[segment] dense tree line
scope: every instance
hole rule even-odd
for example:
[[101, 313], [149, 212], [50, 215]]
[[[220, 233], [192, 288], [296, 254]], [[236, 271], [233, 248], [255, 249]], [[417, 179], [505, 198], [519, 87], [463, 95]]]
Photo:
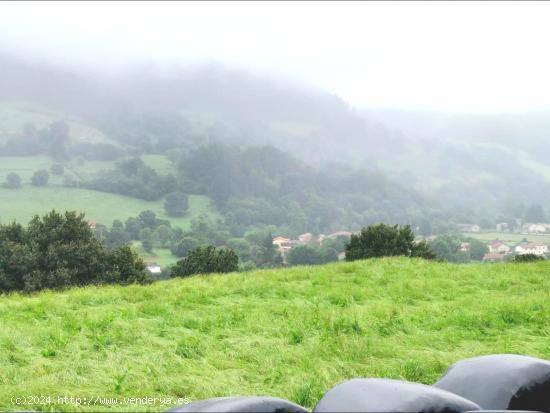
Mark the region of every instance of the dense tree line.
[[185, 231], [178, 227], [172, 227], [170, 221], [157, 218], [156, 214], [152, 211], [142, 211], [137, 217], [130, 217], [124, 222], [117, 220], [113, 221], [111, 227], [99, 224], [96, 227], [95, 233], [109, 249], [127, 245], [134, 240], [140, 241], [144, 250], [149, 253], [153, 253], [153, 248], [169, 248], [173, 255], [180, 258], [188, 256], [191, 251], [199, 247], [210, 246], [229, 248], [235, 251], [245, 269], [260, 268], [270, 268], [282, 265], [282, 259], [276, 247], [272, 242], [273, 236], [269, 229], [259, 228], [250, 232], [244, 237], [233, 237], [223, 221], [211, 219], [205, 214], [191, 220], [190, 228]]
[[176, 179], [173, 175], [160, 175], [152, 168], [139, 158], [132, 158], [118, 162], [113, 170], [102, 171], [96, 178], [82, 183], [81, 187], [100, 191], [116, 193], [140, 199], [149, 200], [157, 200], [169, 193], [175, 191], [177, 186]]
[[19, 291], [35, 291], [45, 289], [55, 289], [73, 286], [108, 283], [127, 284], [137, 282], [146, 282], [148, 278], [143, 262], [127, 245], [108, 250], [99, 239], [95, 237], [83, 215], [72, 212], [60, 213], [53, 211], [42, 217], [35, 216], [26, 227], [16, 223], [0, 225], [0, 292]]
[[178, 174], [178, 184], [183, 192], [203, 194], [211, 197], [224, 215], [226, 223], [236, 235], [243, 234], [251, 228], [263, 225], [273, 225], [293, 235], [308, 231], [318, 233], [342, 229], [355, 229], [370, 223], [383, 222], [416, 223], [429, 210], [426, 200], [405, 186], [390, 181], [381, 174], [373, 171], [358, 170], [341, 165], [337, 165], [316, 169], [306, 166], [291, 156], [270, 146], [241, 148], [218, 144], [211, 144], [200, 147], [181, 156], [177, 162]]
[[[429, 243], [430, 248], [436, 255], [438, 259], [458, 263], [466, 263], [472, 261], [481, 261], [486, 253], [490, 251], [484, 242], [473, 238], [465, 237], [458, 233], [454, 232], [449, 232], [449, 233], [438, 235], [437, 238]], [[466, 242], [470, 245], [466, 250], [461, 250], [461, 243]]]
[[50, 123], [47, 127], [38, 128], [32, 123], [26, 123], [20, 132], [7, 137], [4, 143], [0, 145], [0, 156], [24, 156], [47, 155], [53, 159], [59, 161], [69, 160], [74, 157], [81, 157], [88, 160], [102, 160], [107, 161], [114, 160], [129, 153], [114, 143], [100, 142], [94, 143], [73, 141], [71, 138], [70, 126], [65, 121], [59, 120]]

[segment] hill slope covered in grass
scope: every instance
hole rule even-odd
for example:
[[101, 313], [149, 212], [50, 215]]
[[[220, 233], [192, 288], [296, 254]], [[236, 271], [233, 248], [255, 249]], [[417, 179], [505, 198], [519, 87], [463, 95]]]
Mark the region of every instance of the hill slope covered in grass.
[[189, 210], [184, 216], [175, 218], [167, 216], [163, 206], [163, 200], [155, 201], [147, 201], [120, 195], [78, 188], [69, 188], [51, 185], [44, 187], [37, 187], [26, 185], [20, 189], [16, 190], [0, 188], [0, 199], [2, 203], [0, 207], [0, 222], [5, 224], [14, 220], [21, 223], [26, 224], [35, 215], [42, 215], [53, 209], [60, 211], [67, 210], [72, 210], [85, 213], [86, 219], [93, 220], [105, 225], [110, 226], [114, 220], [118, 219], [124, 222], [127, 218], [137, 216], [141, 211], [150, 210], [156, 213], [158, 218], [170, 220], [172, 226], [178, 226], [184, 229], [188, 229], [192, 219], [206, 213], [213, 217], [219, 216], [207, 197], [199, 195], [189, 195]]
[[287, 398], [311, 408], [323, 393], [339, 382], [354, 377], [385, 377], [432, 383], [454, 362], [462, 358], [491, 353], [517, 353], [550, 359], [550, 266], [548, 262], [528, 264], [456, 265], [397, 258], [235, 274], [202, 276], [158, 282], [148, 286], [93, 287], [25, 296], [16, 294], [0, 297], [0, 409], [81, 410], [163, 410], [163, 406], [127, 405], [109, 406], [39, 405], [13, 406], [11, 396], [40, 395], [87, 397], [187, 397], [193, 400], [217, 396], [265, 394]]

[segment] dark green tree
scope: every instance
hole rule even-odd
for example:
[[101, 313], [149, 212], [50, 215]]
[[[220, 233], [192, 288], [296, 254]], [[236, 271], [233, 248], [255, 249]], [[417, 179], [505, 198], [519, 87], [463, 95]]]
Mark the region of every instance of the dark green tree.
[[0, 225], [0, 292], [15, 291], [19, 291], [23, 290], [25, 286], [24, 279], [25, 275], [33, 271], [34, 259], [25, 229], [21, 225], [16, 223], [5, 225]]
[[264, 235], [256, 246], [254, 256], [254, 261], [257, 267], [262, 268], [268, 268], [277, 267], [282, 265], [282, 257], [276, 245], [273, 244], [273, 237], [271, 233], [268, 233]]
[[424, 240], [420, 240], [422, 241], [414, 242], [412, 248], [410, 257], [415, 257], [427, 259], [435, 259], [436, 255], [432, 250], [429, 244]]
[[9, 173], [6, 178], [5, 182], [4, 187], [11, 189], [16, 189], [21, 187], [21, 179], [19, 175], [15, 173]]
[[63, 214], [53, 211], [42, 217], [35, 216], [25, 230], [20, 224], [0, 225], [0, 291], [9, 291], [18, 290], [33, 291], [49, 288], [54, 289], [72, 286], [81, 286], [89, 284], [147, 282], [147, 275], [142, 261], [126, 246], [109, 251], [93, 233], [83, 215], [68, 211]]
[[115, 220], [112, 225], [111, 230], [105, 234], [105, 243], [107, 247], [111, 249], [115, 247], [123, 246], [130, 241], [130, 235], [125, 231], [123, 223], [119, 220]]
[[463, 262], [469, 260], [469, 256], [467, 260], [466, 260], [463, 253], [461, 254], [459, 250], [461, 242], [461, 237], [457, 234], [451, 233], [449, 234], [439, 235], [435, 240], [429, 243], [429, 247], [435, 254], [438, 259], [453, 262]]
[[143, 227], [150, 228], [154, 228], [157, 226], [157, 222], [156, 215], [153, 211], [149, 210], [145, 210], [140, 213], [138, 217], [141, 222]]
[[154, 234], [154, 238], [157, 239], [161, 247], [161, 248], [165, 248], [169, 246], [172, 239], [172, 231], [168, 226], [164, 225], [160, 225], [155, 229]]
[[424, 243], [415, 244], [414, 239], [414, 235], [409, 225], [401, 226], [396, 225], [392, 226], [383, 224], [369, 226], [361, 230], [360, 234], [352, 234], [349, 242], [346, 247], [346, 260], [350, 261], [369, 258], [389, 256], [395, 256], [420, 257], [429, 259], [433, 258], [428, 246]]
[[174, 192], [166, 196], [164, 204], [164, 208], [168, 216], [175, 217], [179, 217], [183, 216], [186, 212], [188, 208], [188, 197], [184, 193], [178, 192]]
[[129, 235], [130, 239], [137, 240], [139, 239], [139, 232], [143, 229], [143, 225], [142, 221], [138, 218], [131, 217], [126, 220], [125, 225], [125, 230]]
[[198, 247], [190, 251], [187, 256], [181, 260], [172, 268], [171, 277], [183, 277], [195, 274], [222, 273], [233, 272], [238, 270], [238, 256], [234, 251], [228, 248], [217, 248], [213, 246]]
[[472, 260], [481, 261], [483, 258], [485, 254], [489, 252], [489, 249], [485, 243], [479, 240], [475, 239], [469, 239], [470, 247], [470, 256]]
[[49, 174], [47, 170], [41, 169], [43, 170], [38, 170], [34, 172], [33, 176], [31, 178], [31, 184], [35, 186], [45, 186], [48, 182], [49, 178]]
[[183, 257], [187, 256], [190, 251], [198, 246], [199, 242], [195, 238], [191, 237], [184, 237], [172, 245], [171, 250], [172, 254], [178, 257]]
[[116, 248], [109, 252], [106, 259], [107, 269], [104, 282], [120, 284], [145, 283], [150, 281], [150, 279], [146, 272], [144, 263], [138, 255], [127, 244]]
[[69, 139], [69, 128], [68, 124], [62, 121], [57, 121], [50, 124], [49, 128], [44, 137], [46, 141], [47, 150], [51, 157], [58, 160], [65, 159], [67, 155], [66, 150], [66, 144]]

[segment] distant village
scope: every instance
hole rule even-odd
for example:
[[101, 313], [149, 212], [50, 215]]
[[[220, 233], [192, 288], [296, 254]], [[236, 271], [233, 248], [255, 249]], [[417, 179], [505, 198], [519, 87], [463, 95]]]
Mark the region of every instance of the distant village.
[[[532, 254], [545, 257], [549, 252], [549, 245], [545, 242], [536, 242], [524, 240], [517, 242], [507, 242], [497, 239], [487, 241], [479, 240], [486, 243], [488, 251], [483, 257], [483, 262], [496, 262], [503, 261], [510, 255], [519, 255]], [[343, 231], [339, 231], [328, 235], [321, 234], [316, 236], [310, 233], [303, 234], [294, 239], [278, 236], [273, 239], [273, 244], [276, 245], [283, 258], [283, 262], [286, 262], [286, 258], [290, 250], [294, 247], [301, 245], [316, 244], [321, 245], [325, 239], [330, 239], [335, 240], [339, 237], [344, 237], [349, 238], [353, 232]], [[550, 235], [550, 224], [544, 223], [532, 223], [518, 224], [515, 229], [510, 229], [508, 223], [498, 223], [495, 229], [497, 233], [511, 233], [527, 235], [542, 235], [546, 234]], [[481, 233], [481, 227], [476, 224], [458, 224], [456, 228], [458, 232], [466, 234], [469, 233]], [[460, 244], [460, 252], [470, 252], [470, 242], [465, 241]], [[341, 252], [337, 255], [339, 260], [345, 260], [345, 252]], [[432, 241], [436, 239], [437, 235], [426, 237], [426, 241]]]
[[[290, 250], [294, 247], [301, 245], [316, 244], [321, 245], [326, 240], [337, 240], [339, 237], [350, 238], [353, 233], [346, 231], [339, 231], [328, 235], [320, 234], [316, 237], [311, 233], [306, 233], [299, 235], [297, 240], [278, 236], [273, 239], [273, 244], [277, 246], [280, 253], [283, 259], [283, 263], [286, 263], [286, 259]], [[338, 254], [338, 260], [345, 260], [345, 254], [343, 251]]]
[[[508, 242], [497, 239], [487, 241], [478, 239], [486, 244], [488, 252], [483, 257], [483, 262], [500, 262], [512, 255], [532, 254], [544, 257], [549, 257], [549, 246], [546, 240], [538, 242], [524, 240], [517, 242]], [[348, 231], [338, 231], [327, 235], [323, 234], [315, 235], [311, 233], [304, 233], [293, 239], [282, 236], [277, 236], [273, 239], [273, 243], [277, 248], [283, 259], [283, 263], [287, 264], [288, 254], [293, 247], [307, 245], [321, 245], [326, 240], [349, 239], [353, 233]], [[529, 223], [519, 224], [511, 229], [507, 223], [498, 223], [494, 232], [505, 234], [540, 235], [550, 235], [550, 223]], [[457, 232], [464, 234], [466, 239], [470, 234], [482, 233], [481, 227], [476, 224], [457, 224], [456, 228]], [[151, 274], [158, 275], [162, 271], [159, 264], [150, 261], [145, 264], [147, 269]], [[465, 241], [460, 244], [459, 252], [470, 252], [470, 242]], [[424, 238], [428, 243], [438, 238], [436, 234]], [[345, 252], [338, 252], [338, 260], [345, 260]], [[95, 229], [96, 221], [88, 221], [90, 228]]]
[[[525, 240], [517, 242], [505, 242], [498, 239], [485, 241], [489, 251], [483, 256], [483, 261], [488, 262], [495, 262], [504, 261], [507, 256], [515, 254], [520, 255], [531, 254], [544, 257], [548, 255], [549, 251], [548, 241], [543, 241], [537, 242]], [[517, 224], [515, 228], [510, 228], [508, 223], [497, 223], [495, 230], [499, 233], [509, 233], [527, 235], [542, 235], [546, 234], [550, 235], [550, 224], [546, 223], [531, 223]], [[481, 229], [479, 225], [475, 224], [457, 224], [457, 230], [462, 233], [480, 233]], [[469, 252], [470, 248], [470, 242], [462, 242], [460, 246], [460, 251], [465, 252]], [[436, 235], [425, 238], [429, 241], [436, 240]]]

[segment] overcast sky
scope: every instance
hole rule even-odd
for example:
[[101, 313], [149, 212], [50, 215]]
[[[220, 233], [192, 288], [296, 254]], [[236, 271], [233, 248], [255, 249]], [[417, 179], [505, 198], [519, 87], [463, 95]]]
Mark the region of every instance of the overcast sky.
[[67, 61], [114, 67], [122, 63], [139, 59], [154, 59], [168, 61], [218, 60], [233, 65], [245, 66], [306, 80], [340, 96], [355, 106], [408, 108], [474, 112], [493, 112], [550, 108], [550, 2], [540, 2], [213, 2], [125, 2], [0, 2], [0, 47]]

